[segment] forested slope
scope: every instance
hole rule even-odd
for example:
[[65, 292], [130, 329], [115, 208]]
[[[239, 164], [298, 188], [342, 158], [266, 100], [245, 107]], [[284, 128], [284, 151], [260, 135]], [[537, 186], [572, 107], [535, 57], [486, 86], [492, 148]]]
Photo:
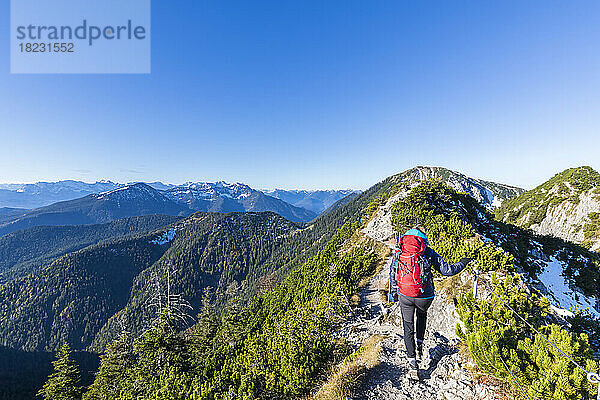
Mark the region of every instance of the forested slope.
[[323, 364], [334, 357], [335, 352], [344, 351], [344, 347], [332, 341], [331, 332], [347, 310], [347, 296], [356, 290], [359, 278], [372, 271], [378, 256], [361, 246], [340, 255], [343, 244], [354, 234], [357, 224], [347, 223], [319, 253], [290, 274], [273, 290], [255, 298], [246, 306], [228, 308], [226, 312], [219, 315], [212, 312], [210, 308], [204, 310], [197, 325], [186, 336], [178, 335], [176, 324], [169, 309], [163, 310], [162, 318], [138, 340], [131, 341], [125, 336], [111, 345], [104, 356], [99, 375], [84, 397], [89, 399], [104, 398], [196, 398], [201, 399], [250, 398], [291, 398], [302, 394], [312, 385]]
[[[141, 330], [149, 306], [135, 308], [136, 300], [146, 301], [156, 283], [164, 284], [167, 269], [173, 272], [171, 279], [173, 290], [182, 291], [198, 306], [205, 290], [217, 301], [227, 295], [226, 291], [273, 270], [268, 262], [274, 250], [284, 242], [286, 235], [298, 229], [295, 225], [273, 213], [253, 213], [231, 214], [201, 213], [153, 233], [105, 242], [63, 256], [48, 266], [24, 277], [7, 282], [0, 287], [0, 328], [3, 344], [28, 350], [55, 350], [65, 341], [76, 349], [88, 348], [96, 338], [99, 331], [114, 314], [128, 305], [136, 310], [134, 326]], [[230, 295], [238, 294], [234, 290]]]
[[274, 213], [268, 213], [196, 214], [162, 234], [155, 241], [168, 248], [159, 260], [147, 268], [136, 277], [131, 288], [131, 296], [122, 309], [101, 330], [95, 342], [95, 348], [100, 350], [119, 333], [120, 324], [125, 323], [130, 331], [137, 333], [146, 327], [156, 313], [156, 296], [163, 296], [166, 290], [183, 295], [196, 313], [200, 310], [203, 302], [208, 302], [219, 309], [229, 300], [242, 301], [252, 294], [260, 277], [271, 275], [295, 250], [293, 239], [298, 227]]
[[140, 272], [159, 259], [165, 251], [162, 247], [150, 242], [153, 236], [145, 235], [139, 237], [102, 243], [61, 257], [50, 265], [31, 274], [8, 282], [0, 286], [0, 335], [3, 345], [30, 351], [37, 350], [55, 350], [65, 341], [76, 349], [85, 349], [92, 341], [98, 331], [114, 313], [118, 311], [126, 302], [134, 279]]
[[[105, 343], [107, 339], [95, 337], [107, 321], [126, 306], [138, 311], [151, 292], [151, 284], [157, 279], [164, 284], [165, 268], [172, 271], [171, 282], [173, 291], [185, 294], [198, 312], [204, 292], [218, 307], [233, 297], [243, 301], [256, 291], [272, 286], [291, 270], [313, 256], [332, 236], [339, 227], [348, 220], [360, 220], [363, 210], [375, 194], [394, 185], [393, 180], [386, 180], [342, 206], [321, 217], [302, 229], [273, 213], [196, 214], [173, 225], [151, 234], [104, 242], [63, 256], [44, 268], [0, 285], [0, 329], [3, 344], [29, 350], [54, 350], [65, 340], [75, 349], [86, 349], [93, 343]], [[95, 229], [91, 227], [62, 228], [83, 239]], [[123, 311], [137, 321], [130, 322], [139, 330], [147, 313]], [[116, 320], [112, 319], [103, 331], [114, 333]], [[52, 243], [60, 249], [60, 240]], [[27, 230], [20, 235], [27, 236]]]
[[63, 226], [40, 226], [19, 231], [0, 237], [0, 282], [5, 282], [11, 279], [22, 276], [36, 269], [47, 265], [62, 255], [79, 250], [83, 248], [101, 241], [155, 230], [179, 220], [180, 217], [161, 215], [144, 216], [120, 219], [106, 224]]

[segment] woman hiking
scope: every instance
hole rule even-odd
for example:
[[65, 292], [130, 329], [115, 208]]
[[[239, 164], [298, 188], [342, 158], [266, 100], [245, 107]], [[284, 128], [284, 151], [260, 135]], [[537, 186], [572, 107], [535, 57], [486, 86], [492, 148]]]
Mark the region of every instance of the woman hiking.
[[[446, 276], [456, 275], [464, 269], [471, 260], [470, 258], [464, 258], [455, 264], [449, 264], [429, 246], [425, 228], [419, 225], [409, 230], [398, 240], [400, 249], [396, 249], [390, 270], [390, 280], [392, 292], [397, 291], [402, 315], [404, 334], [404, 340], [410, 367], [409, 376], [414, 379], [419, 379], [417, 357], [422, 358], [424, 334], [426, 329], [427, 311], [435, 297], [432, 268]], [[415, 311], [416, 313], [416, 348], [415, 345]], [[395, 289], [393, 283], [398, 284]]]

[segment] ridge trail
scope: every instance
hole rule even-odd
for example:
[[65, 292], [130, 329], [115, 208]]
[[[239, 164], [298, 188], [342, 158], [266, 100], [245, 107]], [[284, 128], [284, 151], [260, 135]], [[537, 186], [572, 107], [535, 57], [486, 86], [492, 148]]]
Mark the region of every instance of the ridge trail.
[[[380, 272], [371, 278], [366, 287], [360, 291], [361, 302], [353, 316], [339, 333], [347, 337], [352, 344], [359, 346], [370, 336], [379, 334], [384, 337], [381, 343], [380, 364], [368, 371], [351, 400], [400, 400], [417, 399], [422, 400], [433, 399], [437, 400], [498, 399], [495, 388], [474, 381], [467, 367], [473, 367], [472, 363], [459, 354], [458, 348], [459, 340], [455, 333], [455, 328], [458, 321], [454, 305], [442, 294], [438, 294], [429, 310], [427, 328], [425, 336], [423, 356], [419, 363], [421, 380], [413, 381], [407, 376], [408, 366], [403, 339], [402, 321], [399, 309], [392, 307], [388, 316], [384, 316], [385, 309], [379, 290], [387, 285], [390, 257]], [[362, 231], [365, 235], [392, 248], [394, 241], [394, 233], [391, 223], [391, 205], [406, 193], [399, 193], [378, 209], [374, 217]]]

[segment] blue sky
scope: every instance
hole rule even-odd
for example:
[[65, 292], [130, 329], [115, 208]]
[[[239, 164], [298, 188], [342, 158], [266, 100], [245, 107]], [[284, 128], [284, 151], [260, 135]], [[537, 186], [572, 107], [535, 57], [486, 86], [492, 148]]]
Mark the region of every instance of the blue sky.
[[346, 1], [263, 2], [203, 1], [152, 1], [152, 73], [148, 75], [11, 75], [9, 53], [9, 1], [2, 0], [0, 11], [6, 23], [0, 25], [0, 182], [27, 182], [58, 179], [183, 182], [193, 180], [240, 181], [259, 188], [365, 188], [388, 176], [416, 165], [441, 165], [470, 175], [530, 188], [570, 166], [589, 165], [600, 171], [600, 2], [533, 1], [529, 2], [408, 2]]

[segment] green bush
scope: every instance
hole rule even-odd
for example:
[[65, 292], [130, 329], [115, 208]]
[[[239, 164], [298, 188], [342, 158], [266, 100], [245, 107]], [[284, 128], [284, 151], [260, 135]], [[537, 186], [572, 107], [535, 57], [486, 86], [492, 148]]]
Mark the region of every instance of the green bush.
[[[547, 322], [549, 303], [547, 299], [528, 292], [518, 275], [511, 275], [512, 265], [517, 258], [524, 270], [534, 273], [537, 267], [528, 258], [532, 249], [531, 239], [540, 243], [545, 251], [556, 252], [558, 258], [568, 260], [572, 275], [585, 275], [586, 287], [595, 285], [597, 278], [588, 262], [581, 261], [578, 255], [583, 253], [576, 248], [566, 247], [564, 242], [537, 237], [519, 229], [490, 219], [483, 208], [467, 195], [458, 193], [441, 183], [428, 181], [413, 189], [406, 198], [394, 204], [392, 208], [392, 224], [399, 233], [417, 224], [426, 225], [432, 247], [448, 262], [455, 262], [464, 257], [477, 259], [479, 271], [494, 271], [503, 270], [509, 274], [503, 281], [492, 278], [497, 291], [504, 300], [530, 323], [544, 332], [564, 351], [590, 370], [598, 371], [598, 362], [593, 359], [587, 335], [571, 333]], [[456, 300], [457, 310], [463, 325], [457, 327], [457, 333], [468, 347], [471, 355], [481, 370], [515, 385], [501, 361], [504, 361], [517, 378], [522, 386], [527, 387], [532, 398], [591, 399], [596, 388], [588, 384], [582, 371], [574, 369], [560, 354], [519, 319], [494, 296], [486, 301], [473, 299], [472, 292], [459, 295]], [[476, 240], [478, 232], [484, 232], [498, 242], [502, 242], [503, 249], [490, 241]], [[594, 256], [586, 253], [585, 260], [595, 260]]]
[[[575, 366], [525, 323], [514, 315], [498, 298], [492, 296], [487, 300], [474, 300], [471, 292], [457, 296], [457, 311], [463, 324], [457, 327], [457, 333], [466, 344], [474, 361], [481, 370], [515, 385], [504, 363], [532, 398], [546, 398], [570, 400], [595, 398], [596, 388], [587, 381], [586, 374]], [[537, 296], [526, 291], [518, 275], [509, 276], [501, 282], [493, 275], [494, 291], [520, 315], [561, 349], [589, 371], [599, 372], [599, 363], [593, 359], [593, 351], [589, 344], [587, 335], [567, 332], [559, 326], [547, 322], [549, 303], [546, 298]]]
[[476, 236], [474, 225], [478, 224], [478, 217], [486, 212], [473, 198], [466, 194], [458, 193], [441, 183], [434, 181], [427, 181], [414, 188], [407, 197], [395, 203], [392, 207], [392, 224], [396, 230], [401, 233], [418, 224], [422, 224], [427, 227], [431, 246], [448, 262], [455, 263], [465, 256], [477, 260], [479, 270], [486, 271], [510, 268], [514, 261], [514, 257], [491, 242], [487, 243], [483, 240], [468, 241]]

